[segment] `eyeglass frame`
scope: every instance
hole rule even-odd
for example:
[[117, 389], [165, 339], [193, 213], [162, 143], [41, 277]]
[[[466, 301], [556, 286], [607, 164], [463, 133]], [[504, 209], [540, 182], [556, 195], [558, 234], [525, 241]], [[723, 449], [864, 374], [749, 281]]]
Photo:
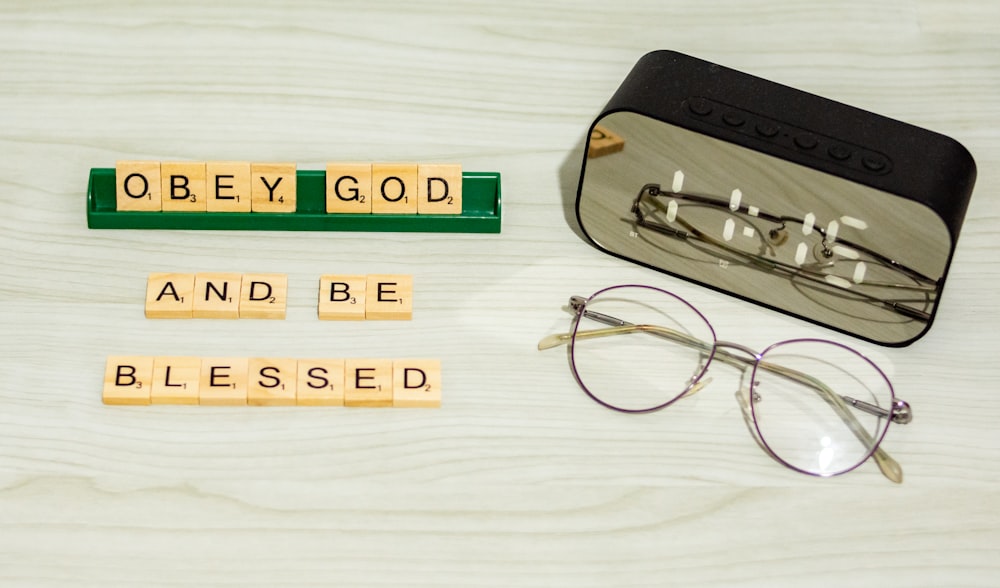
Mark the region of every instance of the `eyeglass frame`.
[[[894, 387], [882, 369], [869, 358], [855, 349], [835, 341], [816, 338], [798, 338], [779, 341], [758, 352], [738, 343], [719, 340], [714, 328], [702, 312], [680, 296], [657, 287], [637, 284], [623, 284], [604, 288], [587, 297], [570, 296], [569, 309], [575, 314], [570, 333], [549, 335], [538, 342], [538, 349], [543, 350], [567, 344], [572, 374], [577, 383], [590, 398], [602, 406], [622, 413], [637, 414], [657, 412], [697, 392], [709, 382], [702, 381], [712, 361], [717, 358], [724, 363], [745, 368], [752, 367], [749, 392], [750, 401], [746, 402], [740, 391], [736, 392], [746, 417], [748, 406], [753, 427], [751, 431], [759, 445], [770, 457], [792, 470], [815, 477], [830, 477], [848, 473], [873, 458], [885, 477], [895, 483], [901, 483], [903, 478], [902, 467], [880, 446], [891, 423], [908, 424], [912, 421], [912, 410], [909, 403], [896, 397]], [[852, 466], [837, 472], [825, 474], [802, 469], [779, 457], [765, 440], [759, 426], [754, 408], [754, 399], [757, 369], [761, 367], [814, 388], [823, 394], [828, 402], [833, 400], [838, 413], [855, 435], [871, 436], [847, 410], [848, 406], [877, 417], [887, 419], [886, 425], [865, 455]], [[581, 321], [584, 317], [609, 325], [611, 329], [581, 332], [588, 338], [644, 331], [688, 345], [694, 344], [708, 353], [703, 365], [684, 390], [664, 403], [644, 409], [627, 409], [608, 403], [593, 393], [583, 381], [577, 368], [574, 348]], [[854, 354], [873, 368], [886, 383], [891, 400], [889, 409], [836, 393], [811, 376], [790, 369], [764, 363], [763, 358], [773, 349], [793, 343], [818, 343], [829, 344]], [[674, 330], [653, 325], [636, 325], [602, 313], [587, 310], [586, 305], [598, 296], [610, 291], [624, 288], [642, 288], [662, 293], [681, 303], [696, 314], [706, 325], [712, 337], [711, 345]], [[747, 357], [731, 353], [727, 348], [743, 352]]]
[[[674, 220], [687, 230], [682, 231], [658, 222], [648, 220], [638, 206], [646, 194], [655, 199], [650, 201], [657, 206], [662, 206], [655, 198], [661, 195], [713, 207], [779, 224], [783, 229], [788, 221], [805, 225], [805, 220], [790, 216], [775, 215], [761, 210], [751, 215], [747, 206], [739, 206], [734, 211], [728, 202], [713, 197], [662, 189], [658, 183], [646, 183], [639, 191], [630, 208], [636, 225], [664, 235], [683, 240], [692, 238], [748, 260], [756, 266], [769, 270], [786, 272], [793, 277], [802, 277], [812, 282], [837, 289], [836, 284], [829, 283], [824, 273], [792, 266], [783, 262], [741, 250], [711, 237], [679, 217]], [[838, 238], [837, 242], [870, 256], [885, 267], [898, 272], [920, 283], [919, 285], [895, 284], [871, 284], [876, 287], [886, 287], [924, 293], [936, 305], [941, 282], [868, 248], [845, 239]], [[891, 310], [909, 318], [926, 322], [930, 320], [932, 314], [907, 305], [898, 300], [886, 299], [856, 290], [841, 289], [839, 290], [884, 306]], [[827, 231], [817, 225], [814, 229], [822, 238], [821, 242], [825, 251], [829, 251]]]

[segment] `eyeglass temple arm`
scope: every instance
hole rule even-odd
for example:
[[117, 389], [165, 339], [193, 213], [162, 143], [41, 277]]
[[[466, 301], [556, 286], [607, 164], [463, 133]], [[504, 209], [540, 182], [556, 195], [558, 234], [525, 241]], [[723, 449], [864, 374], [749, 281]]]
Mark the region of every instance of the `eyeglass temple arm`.
[[[875, 440], [848, 409], [848, 404], [864, 412], [902, 424], [910, 422], [911, 414], [905, 402], [901, 402], [891, 411], [850, 397], [839, 395], [820, 381], [806, 374], [756, 359], [756, 354], [751, 353], [754, 359], [738, 355], [716, 347], [714, 357], [726, 363], [740, 367], [748, 367], [756, 363], [758, 367], [798, 382], [815, 390], [832, 405], [842, 420], [863, 443], [872, 444]], [[588, 339], [640, 332], [644, 332], [665, 338], [709, 353], [713, 348], [705, 342], [674, 330], [653, 325], [634, 325], [608, 315], [584, 310], [585, 317], [616, 326], [607, 328], [575, 332], [576, 339]], [[902, 483], [902, 467], [880, 445], [873, 453], [876, 463], [883, 474], [892, 482]], [[539, 342], [538, 349], [543, 350], [567, 344], [574, 338], [574, 333], [548, 335]], [[577, 300], [570, 300], [572, 305]]]

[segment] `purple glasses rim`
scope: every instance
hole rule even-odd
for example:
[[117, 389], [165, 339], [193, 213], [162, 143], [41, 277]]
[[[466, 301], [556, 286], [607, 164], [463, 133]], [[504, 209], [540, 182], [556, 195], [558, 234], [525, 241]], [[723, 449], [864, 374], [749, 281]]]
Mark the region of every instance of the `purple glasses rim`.
[[[578, 384], [593, 401], [607, 408], [618, 412], [630, 414], [642, 414], [655, 412], [664, 409], [684, 397], [692, 388], [698, 384], [707, 372], [720, 346], [728, 344], [718, 341], [715, 329], [703, 313], [692, 304], [678, 295], [658, 287], [638, 284], [622, 284], [603, 288], [590, 295], [576, 312], [569, 347], [569, 353], [572, 373]], [[590, 391], [578, 372], [574, 350], [577, 333], [588, 304], [597, 297], [608, 292], [627, 288], [636, 288], [659, 292], [683, 304], [702, 320], [711, 334], [711, 347], [708, 356], [701, 369], [688, 385], [681, 392], [662, 403], [648, 408], [636, 409], [625, 408], [608, 403]], [[754, 403], [750, 401], [749, 406], [755, 434], [766, 453], [781, 464], [794, 471], [816, 477], [831, 477], [847, 473], [861, 466], [877, 451], [887, 433], [892, 420], [888, 418], [886, 424], [862, 458], [849, 467], [835, 471], [817, 472], [801, 468], [780, 457], [768, 444], [760, 428]], [[872, 367], [886, 383], [890, 397], [890, 409], [896, 402], [895, 392], [891, 382], [882, 369], [869, 358], [852, 347], [831, 340], [816, 338], [794, 338], [773, 343], [760, 352], [753, 355], [753, 366], [751, 374], [751, 382], [756, 382], [757, 371], [761, 361], [769, 352], [790, 344], [801, 343], [815, 343], [832, 345], [855, 355]]]
[[[685, 396], [703, 378], [715, 356], [717, 348], [717, 338], [714, 328], [700, 310], [683, 298], [671, 292], [652, 286], [636, 284], [622, 284], [601, 289], [587, 298], [585, 303], [575, 316], [569, 348], [572, 373], [578, 384], [591, 399], [605, 407], [619, 412], [631, 414], [642, 414], [654, 412], [664, 409]], [[681, 392], [658, 405], [651, 407], [639, 409], [630, 409], [610, 404], [591, 392], [580, 376], [576, 364], [576, 357], [574, 351], [576, 336], [587, 304], [597, 297], [607, 292], [627, 288], [639, 288], [659, 292], [680, 302], [696, 314], [705, 324], [711, 334], [711, 350], [701, 369], [688, 385]]]
[[[768, 453], [776, 460], [790, 469], [805, 474], [817, 477], [831, 477], [847, 473], [856, 469], [869, 460], [878, 449], [886, 435], [892, 422], [891, 417], [886, 420], [885, 426], [881, 427], [881, 431], [863, 456], [852, 465], [842, 469], [825, 472], [817, 472], [798, 467], [784, 459], [771, 448], [761, 430], [754, 402], [749, 402], [751, 417], [757, 437]], [[880, 367], [869, 358], [857, 350], [847, 345], [835, 341], [817, 338], [795, 338], [774, 343], [770, 345], [757, 355], [751, 375], [751, 382], [757, 382], [757, 371], [761, 361], [773, 350], [790, 344], [805, 343], [814, 343], [832, 345], [853, 354], [872, 367], [879, 376], [886, 384], [890, 398], [889, 409], [895, 405], [896, 397], [891, 381]]]

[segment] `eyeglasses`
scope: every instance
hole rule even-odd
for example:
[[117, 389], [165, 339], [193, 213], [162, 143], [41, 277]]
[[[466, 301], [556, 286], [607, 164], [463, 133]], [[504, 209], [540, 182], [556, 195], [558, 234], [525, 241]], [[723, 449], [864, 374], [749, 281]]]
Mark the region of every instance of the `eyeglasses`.
[[881, 369], [862, 354], [840, 343], [818, 339], [783, 340], [758, 353], [740, 344], [718, 340], [711, 324], [695, 307], [675, 294], [651, 286], [625, 285], [602, 289], [588, 298], [571, 296], [568, 308], [575, 314], [570, 333], [546, 336], [537, 346], [541, 350], [568, 344], [572, 374], [583, 389], [595, 402], [626, 414], [656, 411], [698, 391], [710, 381], [704, 377], [713, 359], [743, 370], [743, 384], [738, 395], [749, 429], [761, 448], [778, 462], [798, 472], [824, 477], [843, 474], [856, 468], [873, 456], [882, 473], [893, 482], [902, 482], [902, 467], [879, 446], [891, 422], [905, 424], [913, 419], [909, 404], [896, 398], [891, 383]]
[[[745, 263], [766, 271], [781, 273], [800, 280], [814, 288], [837, 296], [852, 297], [883, 307], [908, 319], [928, 321], [939, 289], [938, 281], [866, 247], [838, 236], [843, 227], [839, 219], [824, 223], [810, 215], [805, 218], [774, 214], [741, 204], [738, 197], [728, 201], [700, 195], [662, 190], [659, 184], [651, 183], [641, 188], [631, 207], [635, 225], [664, 236], [689, 242], [694, 246], [712, 250], [713, 256], [729, 263]], [[864, 229], [863, 222], [856, 219], [843, 219], [845, 223], [853, 223]]]

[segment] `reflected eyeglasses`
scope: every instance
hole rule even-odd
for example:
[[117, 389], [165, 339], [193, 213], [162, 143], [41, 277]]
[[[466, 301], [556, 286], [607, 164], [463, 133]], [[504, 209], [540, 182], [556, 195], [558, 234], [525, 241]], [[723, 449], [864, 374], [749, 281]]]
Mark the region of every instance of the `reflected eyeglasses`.
[[890, 381], [874, 362], [850, 347], [832, 341], [806, 338], [778, 342], [759, 352], [736, 343], [718, 340], [713, 327], [699, 310], [675, 294], [652, 286], [624, 285], [604, 288], [587, 298], [572, 296], [568, 307], [574, 314], [570, 333], [550, 335], [538, 343], [539, 350], [568, 345], [571, 371], [579, 385], [593, 400], [610, 409], [627, 413], [645, 413], [660, 410], [706, 386], [709, 364], [715, 360], [743, 370], [744, 383], [737, 395], [749, 428], [759, 446], [774, 459], [792, 470], [824, 478], [852, 471], [873, 456], [882, 473], [892, 482], [902, 483], [902, 467], [880, 447], [890, 423], [907, 424], [913, 419], [909, 404], [896, 398]]
[[[815, 218], [805, 219], [771, 213], [741, 204], [701, 195], [663, 190], [659, 184], [652, 183], [642, 186], [630, 209], [635, 225], [664, 236], [710, 247], [764, 270], [786, 275], [845, 296], [855, 296], [911, 319], [928, 321], [940, 286], [936, 280], [858, 243], [854, 243], [838, 235], [839, 224], [835, 221], [823, 227]], [[792, 233], [807, 240], [799, 240], [796, 246], [788, 242]], [[755, 238], [751, 239], [733, 238], [744, 231]], [[815, 242], [807, 246], [808, 238]]]

